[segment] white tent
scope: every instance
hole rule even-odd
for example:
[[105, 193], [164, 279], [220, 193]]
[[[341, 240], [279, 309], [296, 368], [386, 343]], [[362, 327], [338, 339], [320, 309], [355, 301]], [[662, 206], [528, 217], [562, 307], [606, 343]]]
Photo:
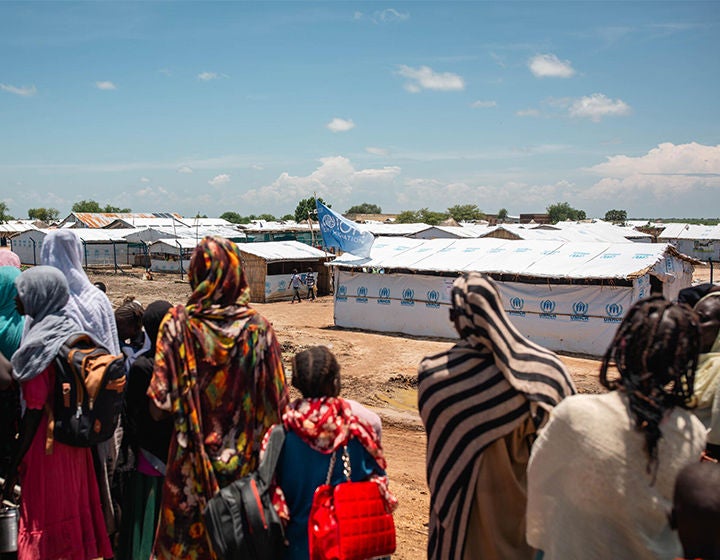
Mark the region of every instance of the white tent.
[[679, 251], [700, 260], [706, 261], [710, 259], [714, 261], [720, 260], [720, 225], [711, 226], [679, 223], [672, 223], [666, 225], [662, 232], [658, 236], [658, 241], [665, 243], [669, 243], [676, 247]]
[[675, 299], [680, 289], [690, 285], [695, 261], [680, 254], [670, 245], [621, 243], [568, 243], [560, 241], [524, 241], [497, 239], [420, 240], [404, 238], [379, 238], [374, 243], [370, 258], [363, 259], [350, 254], [344, 254], [328, 264], [335, 267], [335, 323], [342, 327], [440, 337], [456, 337], [448, 316], [450, 288], [455, 277], [462, 271], [486, 272], [494, 277], [512, 320], [525, 336], [552, 349], [595, 355], [602, 355], [627, 309], [636, 301], [650, 295], [651, 286], [661, 290], [668, 299]]
[[[127, 241], [121, 237], [117, 231], [99, 229], [79, 228], [72, 231], [81, 239], [83, 251], [83, 265], [88, 266], [119, 266], [128, 264]], [[40, 264], [41, 247], [45, 237], [53, 229], [36, 229], [23, 232], [11, 239], [12, 250], [17, 253], [22, 264], [35, 265]]]

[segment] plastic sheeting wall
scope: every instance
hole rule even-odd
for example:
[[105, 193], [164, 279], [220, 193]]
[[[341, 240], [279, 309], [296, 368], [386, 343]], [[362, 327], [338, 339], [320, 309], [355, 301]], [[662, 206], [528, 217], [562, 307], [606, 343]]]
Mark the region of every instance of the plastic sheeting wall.
[[[294, 296], [290, 283], [291, 274], [284, 274], [282, 275], [272, 275], [266, 276], [265, 289], [265, 293], [266, 301], [274, 301], [290, 299]], [[303, 284], [300, 289], [300, 294], [304, 300], [307, 296], [307, 288], [305, 285], [305, 279], [306, 273], [300, 274]], [[315, 273], [316, 281], [317, 283], [317, 273]]]
[[[521, 333], [530, 339], [551, 349], [599, 356], [604, 353], [626, 311], [638, 297], [648, 295], [650, 281], [646, 278], [631, 287], [497, 283], [504, 305], [513, 323]], [[338, 270], [334, 311], [336, 325], [343, 327], [426, 336], [453, 338], [457, 336], [448, 314], [453, 278], [418, 275], [355, 273]]]

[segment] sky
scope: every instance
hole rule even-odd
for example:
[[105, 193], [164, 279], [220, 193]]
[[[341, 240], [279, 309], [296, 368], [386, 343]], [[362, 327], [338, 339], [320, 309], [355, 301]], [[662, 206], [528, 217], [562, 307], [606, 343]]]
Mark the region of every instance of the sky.
[[66, 216], [74, 202], [90, 199], [139, 212], [167, 211], [215, 217], [229, 210], [242, 214], [292, 214], [299, 200], [316, 194], [342, 213], [355, 204], [374, 203], [387, 213], [426, 208], [439, 212], [458, 204], [475, 204], [483, 212], [542, 212], [552, 203], [565, 202], [601, 219], [609, 209], [625, 209], [630, 217], [717, 217], [720, 213], [720, 2], [261, 2], [5, 2], [0, 2], [0, 197], [14, 217], [25, 217], [29, 208], [54, 207]]

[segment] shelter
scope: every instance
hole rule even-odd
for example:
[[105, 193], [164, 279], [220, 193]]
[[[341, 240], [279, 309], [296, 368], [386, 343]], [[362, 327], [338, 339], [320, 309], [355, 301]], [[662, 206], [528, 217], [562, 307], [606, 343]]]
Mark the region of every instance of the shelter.
[[495, 239], [420, 240], [404, 238], [380, 238], [375, 241], [369, 258], [364, 259], [346, 253], [328, 264], [336, 269], [334, 315], [337, 326], [416, 335], [455, 338], [456, 334], [449, 318], [450, 289], [455, 278], [461, 271], [477, 271], [489, 274], [496, 280], [507, 311], [520, 331], [530, 339], [555, 350], [600, 355], [604, 352], [625, 312], [636, 301], [650, 295], [651, 291], [661, 291], [669, 299], [675, 299], [680, 289], [690, 286], [695, 260], [680, 254], [671, 245], [622, 243], [572, 243], [560, 241], [526, 241]]
[[[73, 230], [80, 239], [83, 247], [83, 263], [85, 267], [111, 267], [116, 268], [129, 265], [128, 248], [127, 242], [117, 231], [85, 228]], [[45, 237], [52, 229], [36, 229], [23, 232], [11, 239], [12, 250], [19, 255], [22, 264], [33, 265], [40, 264], [41, 247]]]
[[[170, 213], [100, 213], [78, 212], [71, 212], [59, 225], [59, 227], [66, 228], [104, 228], [109, 226], [117, 220], [121, 220], [125, 221], [125, 225], [114, 226], [117, 227], [136, 227], [132, 221], [144, 220], [148, 220], [154, 224], [159, 219], [171, 221], [181, 219], [180, 214]], [[136, 225], [142, 227], [149, 225], [148, 223], [141, 224]]]
[[316, 287], [318, 295], [324, 295], [330, 293], [331, 285], [331, 270], [322, 265], [334, 256], [297, 241], [280, 241], [243, 244], [239, 246], [242, 257], [245, 274], [251, 290], [251, 301], [263, 303], [274, 301], [288, 300], [292, 298], [292, 292], [289, 281], [294, 268], [304, 277], [308, 268], [312, 268], [316, 278]]
[[703, 261], [720, 261], [720, 225], [711, 226], [680, 223], [671, 223], [666, 225], [662, 232], [658, 234], [658, 241], [662, 243], [669, 243], [676, 247], [678, 251]]

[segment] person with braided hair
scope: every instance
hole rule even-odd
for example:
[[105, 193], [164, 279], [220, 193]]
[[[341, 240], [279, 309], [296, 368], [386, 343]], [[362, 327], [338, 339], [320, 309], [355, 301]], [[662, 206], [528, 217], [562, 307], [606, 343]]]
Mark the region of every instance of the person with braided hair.
[[[674, 559], [683, 553], [677, 535], [670, 527], [667, 514], [671, 507], [675, 479], [682, 468], [699, 459], [705, 444], [705, 428], [691, 411], [695, 369], [698, 359], [700, 334], [698, 315], [686, 305], [670, 303], [661, 297], [652, 297], [636, 303], [624, 318], [603, 358], [600, 374], [600, 383], [610, 391], [605, 394], [572, 396], [558, 405], [534, 445], [528, 469], [527, 537], [529, 544], [544, 552], [544, 559]], [[610, 365], [615, 365], [618, 375], [610, 375]]]

